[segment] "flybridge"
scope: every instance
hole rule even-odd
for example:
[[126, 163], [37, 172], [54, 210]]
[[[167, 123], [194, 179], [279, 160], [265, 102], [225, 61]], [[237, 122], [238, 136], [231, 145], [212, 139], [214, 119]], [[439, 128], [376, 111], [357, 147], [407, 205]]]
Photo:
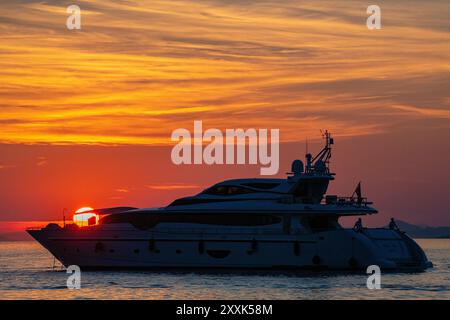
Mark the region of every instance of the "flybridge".
[[[179, 142], [173, 148], [171, 154], [172, 162], [177, 165], [186, 164], [205, 164], [209, 165], [218, 164], [239, 164], [237, 165], [249, 164], [254, 165], [259, 163], [264, 166], [260, 170], [260, 175], [274, 175], [278, 173], [279, 167], [279, 129], [270, 129], [270, 136], [268, 129], [226, 129], [224, 134], [219, 129], [211, 128], [203, 132], [203, 128], [202, 121], [194, 121], [194, 131], [192, 136], [189, 130], [182, 128], [174, 130], [171, 136], [171, 140]], [[268, 150], [269, 138], [270, 140], [270, 156]], [[247, 147], [248, 140], [248, 156], [246, 151]], [[204, 148], [204, 142], [208, 143]]]

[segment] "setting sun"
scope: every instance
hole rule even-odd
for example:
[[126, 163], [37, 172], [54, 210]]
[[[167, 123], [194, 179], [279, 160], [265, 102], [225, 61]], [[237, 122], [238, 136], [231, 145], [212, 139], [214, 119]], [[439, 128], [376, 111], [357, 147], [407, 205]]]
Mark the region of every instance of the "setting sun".
[[93, 211], [94, 209], [90, 207], [82, 207], [75, 211], [75, 213], [80, 213]]
[[90, 207], [83, 207], [75, 211], [76, 214], [74, 214], [73, 219], [74, 223], [80, 227], [87, 226], [95, 225], [98, 224], [99, 218], [99, 217], [96, 213], [92, 212], [94, 209]]

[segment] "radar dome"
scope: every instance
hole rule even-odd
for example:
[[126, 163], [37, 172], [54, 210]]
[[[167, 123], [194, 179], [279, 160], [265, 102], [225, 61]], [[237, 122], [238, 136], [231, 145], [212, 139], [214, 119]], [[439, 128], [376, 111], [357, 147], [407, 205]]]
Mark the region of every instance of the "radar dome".
[[292, 162], [292, 166], [291, 169], [292, 173], [297, 174], [295, 175], [300, 174], [304, 172], [304, 165], [302, 161], [297, 159]]

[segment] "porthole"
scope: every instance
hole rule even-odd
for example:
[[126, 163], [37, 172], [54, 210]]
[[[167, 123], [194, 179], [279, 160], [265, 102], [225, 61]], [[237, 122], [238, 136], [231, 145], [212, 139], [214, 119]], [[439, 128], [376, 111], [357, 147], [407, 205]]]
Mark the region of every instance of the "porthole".
[[321, 258], [317, 255], [315, 255], [312, 260], [313, 264], [315, 265], [319, 265], [321, 262]]
[[357, 258], [351, 257], [348, 262], [349, 266], [352, 268], [357, 268], [358, 266], [358, 261], [355, 259]]
[[226, 257], [230, 254], [231, 251], [229, 250], [206, 250], [207, 254], [212, 257], [218, 259], [222, 259]]
[[95, 246], [94, 251], [97, 253], [101, 252], [105, 250], [105, 246], [102, 242], [98, 241], [100, 242], [97, 242]]
[[295, 241], [294, 244], [294, 249], [293, 247], [294, 253], [294, 255], [299, 256], [300, 254], [300, 243], [297, 241]]
[[201, 254], [203, 254], [205, 250], [205, 245], [203, 241], [200, 241], [198, 244], [198, 252]]

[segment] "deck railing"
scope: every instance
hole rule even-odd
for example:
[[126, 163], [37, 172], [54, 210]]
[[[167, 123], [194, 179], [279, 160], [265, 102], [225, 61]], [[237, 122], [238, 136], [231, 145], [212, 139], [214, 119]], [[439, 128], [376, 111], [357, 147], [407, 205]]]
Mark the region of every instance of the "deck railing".
[[365, 197], [363, 197], [359, 199], [354, 197], [345, 197], [331, 196], [327, 196], [322, 200], [322, 204], [326, 204], [345, 205], [354, 205], [363, 206], [365, 207], [371, 204], [373, 204]]

